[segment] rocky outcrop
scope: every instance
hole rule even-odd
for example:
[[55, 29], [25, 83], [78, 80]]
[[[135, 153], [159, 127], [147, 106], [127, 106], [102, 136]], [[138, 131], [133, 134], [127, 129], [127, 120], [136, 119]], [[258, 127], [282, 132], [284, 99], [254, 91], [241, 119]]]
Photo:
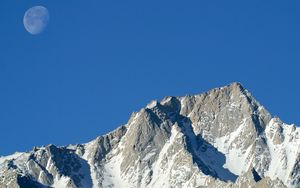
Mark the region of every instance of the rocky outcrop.
[[31, 152], [19, 153], [9, 156], [0, 158], [0, 187], [92, 187], [183, 187], [228, 187], [232, 188], [243, 187], [299, 187], [300, 179], [299, 163], [300, 159], [300, 128], [283, 123], [278, 117], [272, 118], [271, 114], [239, 83], [233, 83], [228, 86], [214, 89], [210, 91], [199, 95], [179, 97], [166, 97], [161, 102], [153, 101], [138, 112], [133, 113], [127, 124], [106, 135], [97, 138], [89, 143], [62, 147], [51, 145], [43, 147], [35, 148]]

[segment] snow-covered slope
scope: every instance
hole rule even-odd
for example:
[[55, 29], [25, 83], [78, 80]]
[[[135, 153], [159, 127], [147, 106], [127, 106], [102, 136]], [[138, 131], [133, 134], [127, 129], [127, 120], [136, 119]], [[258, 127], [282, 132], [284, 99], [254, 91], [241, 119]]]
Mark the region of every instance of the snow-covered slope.
[[255, 100], [253, 96], [238, 83], [234, 83], [228, 86], [214, 89], [203, 94], [183, 97], [167, 97], [161, 101], [153, 101], [139, 112], [133, 113], [127, 124], [106, 135], [97, 138], [89, 143], [59, 147], [52, 145], [36, 148], [29, 152], [16, 154], [0, 158], [0, 188], [29, 187], [115, 187], [119, 188], [142, 187], [247, 187], [300, 187], [300, 129], [294, 125], [286, 125], [277, 117], [273, 118], [267, 110]]

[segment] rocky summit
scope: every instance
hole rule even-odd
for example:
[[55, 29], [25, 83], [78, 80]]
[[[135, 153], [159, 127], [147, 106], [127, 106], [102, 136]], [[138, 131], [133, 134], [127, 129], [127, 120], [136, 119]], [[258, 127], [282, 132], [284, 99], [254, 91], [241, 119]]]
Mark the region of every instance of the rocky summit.
[[100, 136], [88, 143], [60, 147], [53, 145], [35, 148], [29, 152], [18, 153], [0, 158], [0, 188], [39, 187], [75, 188], [80, 187], [87, 188], [91, 187], [100, 188], [161, 188], [176, 187], [243, 188], [267, 188], [300, 187], [300, 128], [294, 125], [287, 125], [277, 117], [273, 117], [240, 83], [233, 83], [221, 88], [217, 88], [202, 94], [180, 97], [167, 97], [160, 101], [153, 101], [138, 112], [132, 114], [127, 124], [104, 136]]

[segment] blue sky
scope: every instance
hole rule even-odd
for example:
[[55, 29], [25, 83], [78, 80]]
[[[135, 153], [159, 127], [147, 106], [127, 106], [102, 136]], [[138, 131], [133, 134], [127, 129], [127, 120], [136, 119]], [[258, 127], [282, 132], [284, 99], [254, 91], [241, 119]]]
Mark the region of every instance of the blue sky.
[[[0, 156], [19, 151], [31, 150], [34, 145], [83, 143], [114, 129], [120, 125], [126, 123], [131, 113], [140, 109], [153, 99], [159, 99], [170, 95], [177, 96], [200, 93], [215, 87], [226, 85], [234, 81], [239, 81], [274, 115], [279, 115], [284, 122], [300, 124], [299, 50], [300, 14], [297, 1], [130, 1], [102, 1], [96, 0], [86, 1], [80, 0], [64, 1], [58, 0], [38, 1], [0, 0], [0, 127]], [[29, 34], [23, 27], [23, 16], [26, 10], [34, 5], [42, 5], [48, 8], [50, 15], [49, 25], [42, 34], [34, 36]]]

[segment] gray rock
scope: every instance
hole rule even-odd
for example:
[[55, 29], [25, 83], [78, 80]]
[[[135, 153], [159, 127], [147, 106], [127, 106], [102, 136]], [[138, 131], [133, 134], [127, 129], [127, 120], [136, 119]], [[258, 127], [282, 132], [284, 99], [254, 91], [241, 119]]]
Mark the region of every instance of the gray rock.
[[300, 181], [300, 128], [284, 124], [279, 118], [272, 118], [271, 114], [239, 83], [234, 83], [227, 86], [215, 89], [199, 95], [180, 97], [166, 97], [160, 102], [154, 101], [138, 112], [133, 113], [127, 124], [106, 135], [98, 137], [89, 143], [59, 147], [52, 145], [44, 147], [36, 147], [30, 152], [0, 158], [0, 188], [29, 187], [68, 187], [72, 188], [83, 187], [189, 187], [226, 187], [230, 188], [251, 187], [263, 188], [268, 187], [299, 187]]

